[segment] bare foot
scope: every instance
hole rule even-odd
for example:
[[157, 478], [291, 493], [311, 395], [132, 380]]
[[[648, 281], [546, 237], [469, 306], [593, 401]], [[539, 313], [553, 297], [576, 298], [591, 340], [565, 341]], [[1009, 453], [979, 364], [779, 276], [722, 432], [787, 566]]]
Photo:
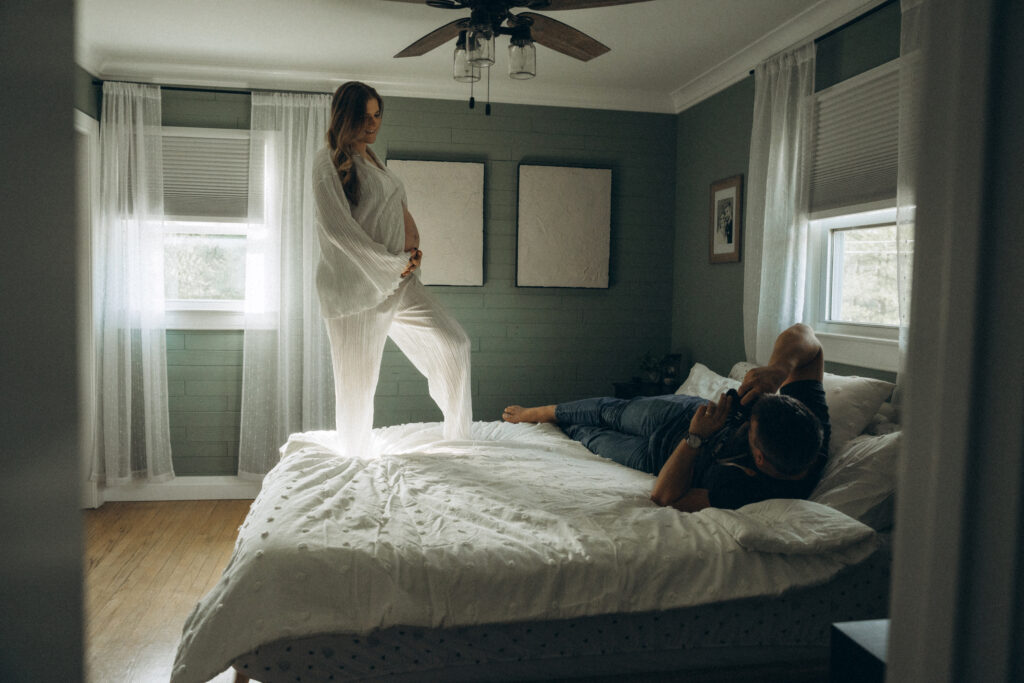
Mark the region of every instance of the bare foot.
[[554, 423], [556, 406], [552, 405], [533, 407], [524, 407], [517, 405], [508, 406], [503, 412], [502, 417], [503, 420], [510, 423], [519, 423], [523, 422], [534, 423]]

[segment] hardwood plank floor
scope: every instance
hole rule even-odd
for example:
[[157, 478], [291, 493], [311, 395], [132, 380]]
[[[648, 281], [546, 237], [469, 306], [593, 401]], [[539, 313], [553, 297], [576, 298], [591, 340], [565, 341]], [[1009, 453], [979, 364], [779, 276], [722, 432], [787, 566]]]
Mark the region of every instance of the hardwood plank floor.
[[[215, 584], [230, 556], [238, 530], [252, 502], [245, 500], [195, 501], [108, 503], [98, 509], [85, 511], [85, 623], [87, 680], [93, 683], [167, 683], [183, 624], [196, 602]], [[214, 679], [218, 683], [234, 681], [233, 674], [226, 672]]]

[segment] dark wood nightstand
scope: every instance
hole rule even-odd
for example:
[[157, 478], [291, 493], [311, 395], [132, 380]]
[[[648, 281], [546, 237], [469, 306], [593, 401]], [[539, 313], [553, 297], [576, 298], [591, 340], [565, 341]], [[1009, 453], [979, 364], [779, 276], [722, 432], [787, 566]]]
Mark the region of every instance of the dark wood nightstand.
[[869, 620], [837, 623], [832, 624], [830, 650], [830, 683], [884, 683], [887, 653], [888, 636], [890, 621], [886, 619]]
[[614, 382], [615, 398], [627, 399], [642, 396], [653, 396], [670, 394], [674, 393], [678, 385], [674, 383], [669, 385], [659, 382], [646, 382], [636, 380], [628, 382]]

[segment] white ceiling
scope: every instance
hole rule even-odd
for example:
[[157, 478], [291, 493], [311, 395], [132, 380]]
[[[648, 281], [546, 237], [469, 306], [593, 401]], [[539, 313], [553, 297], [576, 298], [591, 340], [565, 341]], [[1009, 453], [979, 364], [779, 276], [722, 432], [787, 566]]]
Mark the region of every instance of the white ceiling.
[[[174, 85], [329, 92], [344, 81], [356, 79], [372, 83], [382, 94], [447, 99], [468, 99], [468, 86], [451, 80], [452, 42], [421, 57], [394, 59], [393, 55], [429, 31], [469, 13], [385, 0], [77, 0], [77, 62], [97, 77]], [[491, 75], [491, 101], [676, 113], [743, 78], [761, 59], [844, 23], [881, 0], [652, 0], [631, 5], [547, 13], [608, 45], [612, 51], [586, 63], [537, 46], [538, 77], [528, 81], [511, 81], [507, 76], [507, 38], [498, 37], [498, 58]], [[480, 81], [475, 94], [484, 100], [487, 83]]]

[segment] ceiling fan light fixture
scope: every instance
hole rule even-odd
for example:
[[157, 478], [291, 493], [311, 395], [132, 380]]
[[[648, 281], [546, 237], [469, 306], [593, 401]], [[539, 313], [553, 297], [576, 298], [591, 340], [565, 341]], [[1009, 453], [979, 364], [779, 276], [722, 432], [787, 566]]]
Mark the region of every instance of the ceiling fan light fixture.
[[536, 77], [536, 49], [532, 39], [528, 38], [512, 38], [509, 47], [509, 75], [511, 79], [524, 80]]
[[495, 58], [495, 48], [494, 33], [489, 29], [474, 28], [467, 31], [466, 42], [469, 62], [478, 68], [489, 67], [494, 64]]
[[474, 82], [479, 81], [481, 77], [480, 68], [474, 65], [469, 61], [468, 52], [466, 48], [466, 32], [462, 31], [459, 35], [453, 55], [453, 77], [456, 82]]

